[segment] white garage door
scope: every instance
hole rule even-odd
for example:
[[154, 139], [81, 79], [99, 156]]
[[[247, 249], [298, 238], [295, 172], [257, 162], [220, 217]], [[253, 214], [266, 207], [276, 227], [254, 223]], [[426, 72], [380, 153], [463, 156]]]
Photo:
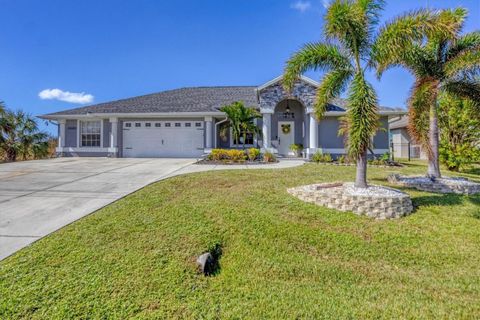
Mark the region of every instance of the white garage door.
[[123, 121], [123, 157], [195, 157], [199, 156], [203, 153], [204, 141], [203, 121]]

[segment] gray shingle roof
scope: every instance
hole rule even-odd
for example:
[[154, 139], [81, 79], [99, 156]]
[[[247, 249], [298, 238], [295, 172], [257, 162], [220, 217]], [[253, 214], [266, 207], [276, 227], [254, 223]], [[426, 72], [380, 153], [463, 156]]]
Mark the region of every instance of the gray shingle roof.
[[103, 103], [52, 113], [47, 115], [74, 115], [92, 113], [153, 113], [186, 112], [213, 112], [218, 111], [218, 108], [236, 101], [243, 101], [246, 106], [257, 106], [255, 86], [235, 86], [230, 87], [201, 87], [183, 88], [165, 91], [157, 93]]
[[[246, 106], [251, 106], [258, 107], [256, 92], [256, 86], [222, 86], [217, 87], [196, 87], [175, 89], [152, 94], [145, 95], [87, 106], [66, 110], [48, 114], [45, 116], [68, 115], [84, 115], [88, 113], [102, 113], [106, 114], [113, 113], [160, 113], [183, 112], [216, 112], [221, 107], [236, 101], [243, 101]], [[334, 99], [327, 108], [327, 111], [345, 111], [347, 108], [345, 99]], [[381, 111], [403, 111], [403, 109], [396, 108], [380, 107]]]

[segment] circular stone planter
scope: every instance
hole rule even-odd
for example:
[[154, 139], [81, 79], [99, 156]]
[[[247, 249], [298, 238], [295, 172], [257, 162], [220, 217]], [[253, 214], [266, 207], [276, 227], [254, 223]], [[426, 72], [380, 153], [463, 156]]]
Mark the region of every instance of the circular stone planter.
[[341, 211], [351, 211], [359, 215], [364, 215], [378, 219], [386, 219], [403, 217], [411, 213], [413, 209], [412, 203], [409, 195], [403, 192], [393, 189], [381, 186], [371, 185], [367, 188], [356, 188], [353, 183], [327, 183], [308, 185], [287, 189], [288, 192], [303, 201], [334, 209]]
[[451, 193], [468, 195], [479, 194], [480, 192], [480, 183], [472, 182], [465, 178], [457, 177], [456, 178], [448, 177], [438, 178], [433, 180], [427, 177], [417, 176], [402, 176], [398, 174], [388, 175], [388, 181], [393, 184], [405, 187], [409, 187], [424, 191], [438, 193]]

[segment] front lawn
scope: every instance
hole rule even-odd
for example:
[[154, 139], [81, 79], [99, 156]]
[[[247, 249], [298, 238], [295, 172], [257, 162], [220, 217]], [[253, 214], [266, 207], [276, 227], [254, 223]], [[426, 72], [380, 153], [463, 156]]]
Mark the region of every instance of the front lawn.
[[[308, 165], [292, 169], [209, 172], [172, 178], [149, 186], [39, 241], [0, 263], [0, 319], [131, 318], [296, 318], [386, 318], [479, 318], [480, 312], [480, 196], [441, 195], [408, 190], [418, 208], [412, 215], [399, 220], [377, 221], [304, 203], [286, 193], [287, 188], [303, 184], [353, 179], [355, 167]], [[196, 272], [195, 257], [219, 243], [223, 251], [218, 274], [206, 278]], [[370, 182], [385, 184], [387, 174], [397, 172], [404, 174], [423, 173], [426, 167], [418, 161], [405, 168], [368, 168]], [[480, 180], [478, 172], [472, 171], [468, 178]]]

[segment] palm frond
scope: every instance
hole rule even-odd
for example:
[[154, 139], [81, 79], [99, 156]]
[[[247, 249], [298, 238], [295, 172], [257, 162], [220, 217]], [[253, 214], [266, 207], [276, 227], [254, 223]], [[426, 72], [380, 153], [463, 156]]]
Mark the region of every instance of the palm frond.
[[443, 84], [442, 89], [452, 95], [462, 98], [471, 100], [478, 105], [480, 101], [480, 82], [474, 79], [462, 78], [464, 79], [456, 79], [448, 81]]
[[[421, 44], [425, 38], [434, 37], [444, 39], [454, 39], [461, 28], [466, 14], [465, 9], [459, 8], [452, 10], [431, 11], [425, 9], [409, 12], [394, 19], [381, 28], [378, 36], [372, 47], [372, 60], [384, 65], [383, 70], [389, 61], [396, 61], [406, 54], [405, 49], [409, 47], [412, 43]], [[382, 67], [377, 71], [380, 76], [382, 74]]]
[[339, 70], [334, 70], [324, 76], [317, 90], [316, 100], [314, 104], [314, 111], [317, 119], [321, 119], [325, 113], [328, 102], [332, 99], [339, 96], [346, 88], [349, 82], [353, 75], [353, 70], [349, 69], [346, 70], [342, 69], [337, 69]]
[[461, 53], [465, 50], [476, 49], [480, 49], [480, 31], [476, 31], [465, 34], [457, 39], [456, 39], [455, 43], [451, 45], [446, 54], [446, 61], [447, 61], [455, 57]]
[[377, 97], [373, 88], [366, 80], [362, 72], [358, 72], [354, 76], [350, 87], [347, 101], [349, 106], [346, 117], [344, 119], [345, 122], [342, 126], [348, 127], [348, 136], [347, 143], [349, 157], [356, 158], [361, 155], [370, 147], [372, 138], [375, 134], [379, 126], [378, 105]]
[[411, 91], [409, 101], [408, 99], [409, 121], [407, 129], [410, 135], [414, 141], [422, 146], [430, 156], [432, 152], [429, 137], [429, 112], [431, 104], [436, 104], [436, 98], [438, 91], [438, 83], [435, 79], [427, 78], [417, 79]]
[[326, 71], [339, 68], [348, 69], [351, 65], [348, 57], [343, 53], [339, 47], [331, 44], [323, 43], [309, 43], [305, 45], [288, 60], [285, 68], [283, 80], [283, 85], [289, 92], [293, 87], [294, 83], [298, 80], [299, 76], [308, 70], [319, 70]]
[[354, 55], [360, 54], [368, 45], [370, 32], [369, 19], [368, 15], [372, 15], [372, 13], [376, 11], [372, 8], [374, 2], [370, 1], [361, 1], [361, 5], [358, 1], [335, 0], [328, 8], [325, 17], [324, 35], [328, 39], [335, 39], [339, 41]]
[[471, 48], [463, 51], [459, 53], [454, 57], [447, 61], [444, 66], [444, 72], [447, 77], [455, 77], [461, 74], [465, 74], [474, 75], [480, 71], [480, 46], [477, 48]]

